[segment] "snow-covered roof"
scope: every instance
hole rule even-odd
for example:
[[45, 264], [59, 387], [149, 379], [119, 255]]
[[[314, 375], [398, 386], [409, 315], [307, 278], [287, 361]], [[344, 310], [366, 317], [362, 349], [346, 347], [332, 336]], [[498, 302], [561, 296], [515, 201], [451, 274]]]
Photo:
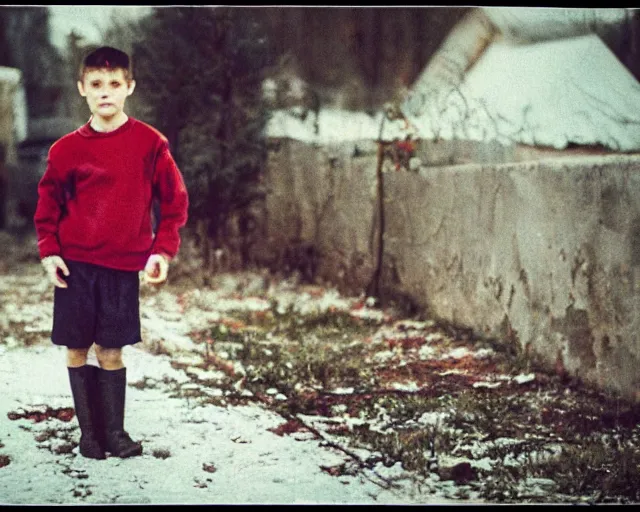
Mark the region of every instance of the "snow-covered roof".
[[366, 140], [383, 140], [404, 139], [406, 134], [401, 123], [386, 120], [382, 111], [372, 115], [362, 112], [351, 111], [337, 108], [324, 108], [319, 111], [316, 120], [316, 114], [310, 113], [305, 116], [300, 115], [298, 108], [274, 110], [265, 129], [265, 136], [276, 138], [289, 138], [310, 143], [325, 144]]
[[486, 7], [481, 9], [484, 14], [500, 32], [507, 39], [530, 42], [579, 36], [594, 33], [601, 37], [604, 41], [614, 43], [620, 36], [621, 32], [620, 27], [628, 21], [632, 13], [633, 9], [615, 8], [551, 8], [529, 7]]
[[455, 28], [414, 85], [401, 109], [409, 122], [384, 120], [383, 111], [374, 115], [328, 108], [321, 109], [317, 118], [312, 112], [305, 116], [291, 109], [274, 112], [266, 130], [268, 137], [286, 137], [317, 143], [363, 140], [386, 140], [403, 139], [407, 136], [430, 140], [460, 140], [541, 146], [563, 149], [570, 145], [601, 146], [619, 152], [640, 152], [640, 84], [612, 51], [632, 13], [632, 9], [595, 9], [515, 8], [488, 7], [476, 10]]
[[516, 44], [499, 39], [491, 43], [466, 74], [459, 86], [427, 93], [414, 89], [402, 109], [415, 126], [420, 137], [430, 139], [459, 139], [548, 146], [561, 149], [572, 143], [582, 145], [601, 145], [616, 151], [630, 152], [640, 150], [640, 84], [596, 34], [526, 44]]

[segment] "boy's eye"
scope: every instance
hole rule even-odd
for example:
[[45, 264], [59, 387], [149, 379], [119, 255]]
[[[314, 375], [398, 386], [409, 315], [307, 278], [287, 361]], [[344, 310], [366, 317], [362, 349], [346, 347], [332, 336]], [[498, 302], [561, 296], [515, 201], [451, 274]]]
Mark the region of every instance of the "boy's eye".
[[121, 83], [116, 81], [112, 81], [114, 82], [111, 82], [111, 86], [115, 88], [117, 88], [121, 86]]
[[101, 84], [99, 81], [95, 81], [90, 83], [91, 87], [95, 88], [99, 88]]

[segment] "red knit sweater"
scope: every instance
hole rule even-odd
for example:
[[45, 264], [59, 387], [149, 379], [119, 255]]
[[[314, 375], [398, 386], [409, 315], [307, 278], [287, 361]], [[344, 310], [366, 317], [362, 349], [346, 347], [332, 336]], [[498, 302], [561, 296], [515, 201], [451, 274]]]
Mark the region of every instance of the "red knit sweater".
[[[163, 253], [171, 257], [177, 253], [180, 243], [179, 228], [186, 224], [188, 203], [187, 191], [181, 174], [169, 150], [167, 139], [159, 132], [145, 123], [130, 117], [125, 124], [111, 132], [96, 132], [88, 123], [57, 141], [50, 148], [46, 170], [38, 186], [38, 202], [34, 219], [41, 258], [52, 255], [121, 270], [138, 271], [143, 269], [150, 253]], [[160, 221], [155, 238], [152, 232], [152, 204], [154, 198], [158, 199], [160, 207]]]

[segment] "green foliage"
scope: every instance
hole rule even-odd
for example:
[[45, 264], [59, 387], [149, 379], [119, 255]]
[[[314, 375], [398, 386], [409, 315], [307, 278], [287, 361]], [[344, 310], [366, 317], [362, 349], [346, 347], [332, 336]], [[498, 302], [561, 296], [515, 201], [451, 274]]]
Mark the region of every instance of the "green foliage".
[[262, 71], [267, 62], [268, 49], [259, 24], [241, 9], [201, 7], [155, 8], [153, 15], [140, 21], [142, 40], [133, 45], [134, 74], [138, 84], [137, 93], [148, 107], [149, 121], [168, 137], [174, 155], [185, 177], [190, 194], [190, 222], [204, 220], [208, 226], [208, 235], [219, 242], [227, 219], [234, 213], [246, 208], [255, 197], [257, 182], [266, 153], [262, 133], [266, 118], [261, 95]]
[[267, 347], [257, 339], [245, 339], [243, 347], [238, 356], [247, 369], [248, 380], [265, 388], [274, 387], [289, 395], [299, 384], [319, 386], [323, 389], [330, 389], [337, 386], [349, 386], [360, 387], [371, 380], [371, 371], [363, 364], [361, 350], [342, 346], [338, 349], [336, 339], [335, 344], [328, 343], [309, 332], [306, 336], [297, 337], [296, 341], [286, 346], [271, 344]]
[[11, 66], [11, 61], [10, 46], [7, 37], [7, 31], [6, 27], [7, 23], [6, 16], [3, 10], [0, 10], [0, 66]]

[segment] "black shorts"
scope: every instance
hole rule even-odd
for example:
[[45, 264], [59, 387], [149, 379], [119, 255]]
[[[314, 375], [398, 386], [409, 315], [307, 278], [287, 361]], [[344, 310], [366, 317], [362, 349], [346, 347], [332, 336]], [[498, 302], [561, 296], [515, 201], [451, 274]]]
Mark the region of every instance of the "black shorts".
[[87, 263], [65, 260], [71, 275], [62, 277], [68, 284], [67, 288], [54, 287], [53, 327], [51, 339], [54, 344], [66, 346], [70, 348], [88, 348], [94, 343], [106, 348], [119, 348], [141, 341], [141, 331], [139, 307], [139, 272], [117, 270]]

